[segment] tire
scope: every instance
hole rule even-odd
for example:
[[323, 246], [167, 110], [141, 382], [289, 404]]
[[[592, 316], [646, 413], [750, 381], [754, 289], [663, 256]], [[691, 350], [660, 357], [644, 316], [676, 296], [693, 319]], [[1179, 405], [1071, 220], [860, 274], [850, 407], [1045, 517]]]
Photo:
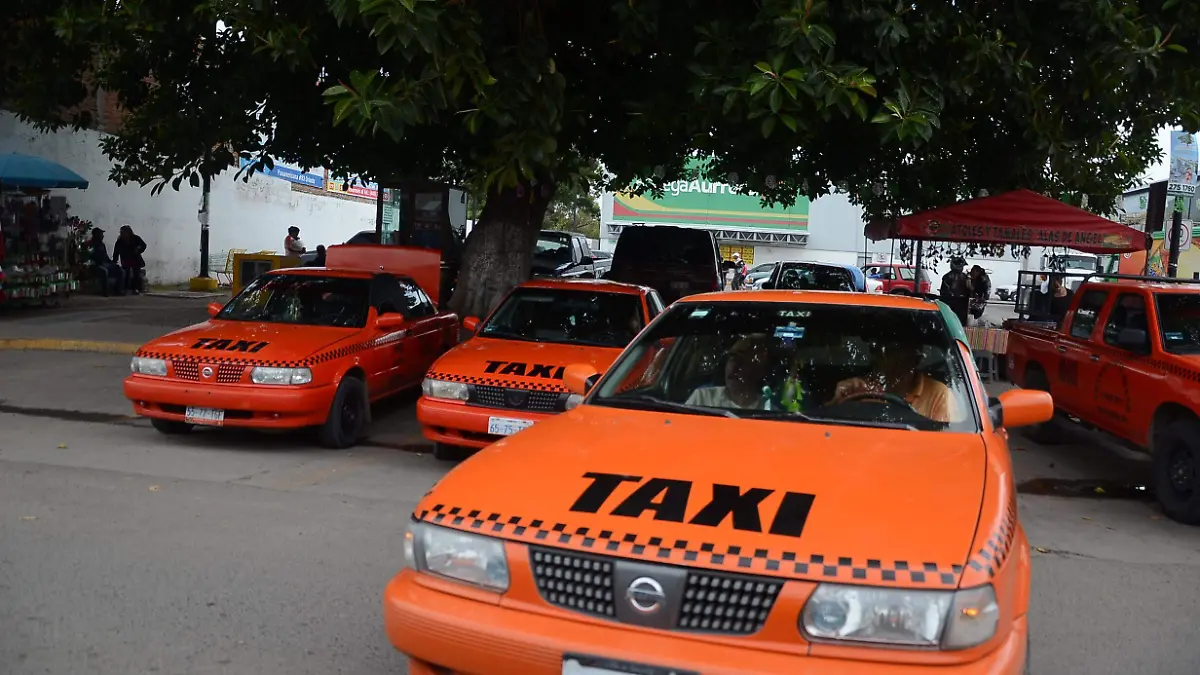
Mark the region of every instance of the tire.
[[369, 420], [370, 410], [366, 384], [359, 377], [347, 376], [342, 379], [333, 399], [325, 424], [320, 429], [320, 442], [328, 448], [343, 449], [354, 445], [362, 438]]
[[1200, 525], [1200, 422], [1194, 419], [1179, 419], [1166, 424], [1162, 430], [1155, 433], [1152, 454], [1154, 485], [1158, 500], [1165, 514], [1173, 520], [1190, 525]]
[[[1063, 443], [1062, 421], [1056, 415], [1047, 421], [1025, 428], [1023, 434], [1032, 441], [1044, 445], [1053, 445]], [[1034, 367], [1027, 370], [1024, 388], [1039, 391], [1044, 391], [1052, 394], [1047, 377], [1040, 367]]]
[[433, 454], [434, 458], [440, 461], [451, 462], [459, 462], [465, 459], [473, 453], [472, 449], [440, 443], [434, 443]]
[[152, 427], [161, 433], [168, 435], [178, 435], [188, 433], [192, 431], [194, 425], [184, 422], [174, 421], [155, 418], [151, 418]]

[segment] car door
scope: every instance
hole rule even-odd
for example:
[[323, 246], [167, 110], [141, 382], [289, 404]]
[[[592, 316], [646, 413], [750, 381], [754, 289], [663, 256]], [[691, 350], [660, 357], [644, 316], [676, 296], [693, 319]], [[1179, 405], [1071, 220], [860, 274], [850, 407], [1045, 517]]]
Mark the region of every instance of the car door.
[[[408, 368], [413, 361], [415, 346], [409, 336], [411, 327], [406, 324], [403, 328], [386, 330], [374, 329], [374, 345], [370, 351], [368, 381], [372, 398], [403, 388], [411, 383]], [[405, 299], [400, 280], [389, 274], [375, 275], [372, 292], [372, 303], [379, 316], [399, 314], [404, 315]]]
[[[1162, 370], [1151, 366], [1151, 338], [1148, 328], [1148, 310], [1143, 294], [1134, 292], [1118, 293], [1104, 321], [1101, 339], [1092, 356], [1092, 362], [1096, 372], [1093, 385], [1097, 425], [1124, 438], [1136, 438], [1142, 430], [1133, 428], [1139, 424], [1145, 425], [1146, 420], [1135, 420], [1132, 392], [1155, 391], [1167, 385], [1166, 377]], [[1124, 328], [1135, 328], [1146, 332], [1146, 342], [1139, 348], [1123, 347], [1118, 344], [1118, 337]]]
[[406, 316], [407, 340], [409, 344], [406, 353], [408, 357], [407, 362], [401, 365], [407, 385], [412, 385], [420, 383], [429, 367], [444, 351], [446, 340], [442, 329], [444, 322], [426, 293], [413, 281], [406, 279], [398, 280], [403, 303], [401, 311]]
[[1081, 298], [1068, 326], [1055, 342], [1058, 361], [1053, 373], [1047, 373], [1052, 379], [1051, 392], [1055, 400], [1056, 405], [1082, 416], [1091, 414], [1093, 402], [1091, 387], [1094, 382], [1097, 369], [1093, 357], [1095, 343], [1092, 339], [1102, 310], [1108, 300], [1108, 291], [1100, 289], [1095, 289], [1086, 292]]

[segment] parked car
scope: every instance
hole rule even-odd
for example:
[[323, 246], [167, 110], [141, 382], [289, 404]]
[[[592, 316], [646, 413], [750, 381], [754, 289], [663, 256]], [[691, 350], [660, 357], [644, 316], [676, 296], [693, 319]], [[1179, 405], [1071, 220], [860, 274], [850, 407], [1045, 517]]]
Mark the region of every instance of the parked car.
[[[344, 243], [350, 245], [375, 244], [379, 243], [377, 233], [373, 230], [365, 230], [354, 235]], [[317, 254], [314, 246], [312, 249], [299, 256], [301, 262], [301, 266], [306, 266], [316, 259]]]
[[755, 265], [749, 269], [744, 282], [746, 288], [757, 288], [756, 284], [761, 280], [769, 278], [778, 262], [769, 262]]
[[1004, 285], [995, 287], [994, 291], [997, 298], [1002, 301], [1012, 301], [1016, 299], [1018, 286], [1014, 284], [1012, 285]]
[[815, 290], [861, 292], [867, 292], [866, 277], [860, 269], [852, 265], [807, 261], [779, 262], [770, 277], [758, 286], [763, 289], [788, 290]]
[[[907, 295], [913, 295], [915, 287], [915, 268], [910, 265], [888, 264], [873, 264], [864, 267], [863, 272], [869, 277], [875, 277], [883, 282], [883, 292], [888, 294]], [[919, 294], [929, 294], [932, 290], [932, 282], [927, 271], [921, 270]]]
[[609, 252], [592, 249], [593, 264], [598, 278], [603, 278], [611, 268], [612, 262], [612, 254]]
[[672, 226], [627, 226], [621, 231], [613, 256], [611, 269], [606, 279], [654, 288], [668, 305], [681, 298], [692, 294], [716, 291], [722, 289], [722, 270], [733, 265], [722, 261], [714, 234], [705, 230]]
[[583, 234], [553, 230], [542, 230], [536, 242], [532, 264], [532, 272], [534, 277], [578, 278], [598, 278], [590, 243]]

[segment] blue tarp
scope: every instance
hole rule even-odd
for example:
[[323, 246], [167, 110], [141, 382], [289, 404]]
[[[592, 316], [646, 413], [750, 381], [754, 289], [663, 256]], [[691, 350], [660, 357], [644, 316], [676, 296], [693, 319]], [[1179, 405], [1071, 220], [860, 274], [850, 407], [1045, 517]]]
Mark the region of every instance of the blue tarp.
[[56, 189], [72, 188], [87, 189], [89, 182], [69, 169], [57, 163], [38, 157], [14, 153], [0, 154], [0, 185], [13, 186], [21, 188]]

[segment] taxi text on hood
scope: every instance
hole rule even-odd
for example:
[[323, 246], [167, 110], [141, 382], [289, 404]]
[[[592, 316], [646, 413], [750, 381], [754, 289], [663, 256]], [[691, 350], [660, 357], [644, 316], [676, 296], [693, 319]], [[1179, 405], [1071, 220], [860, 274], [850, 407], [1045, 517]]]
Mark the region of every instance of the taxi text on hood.
[[178, 330], [146, 344], [141, 351], [197, 359], [235, 359], [240, 361], [273, 360], [301, 360], [336, 342], [357, 335], [362, 329], [243, 321], [225, 321], [213, 320]]

